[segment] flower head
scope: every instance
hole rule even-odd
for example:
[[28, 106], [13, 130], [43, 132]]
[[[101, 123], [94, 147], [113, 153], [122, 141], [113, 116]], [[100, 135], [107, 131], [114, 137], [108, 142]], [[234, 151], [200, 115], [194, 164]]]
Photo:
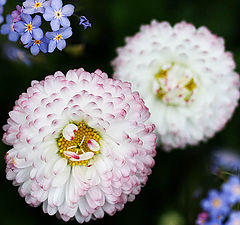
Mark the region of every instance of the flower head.
[[239, 171], [240, 169], [240, 155], [230, 149], [221, 149], [214, 152], [213, 153], [212, 158], [213, 168], [213, 172], [215, 172], [215, 170], [219, 168], [225, 170], [233, 172]]
[[91, 27], [91, 23], [89, 21], [85, 16], [81, 16], [80, 19], [80, 20], [79, 24], [84, 26], [84, 29], [88, 28], [86, 27]]
[[50, 5], [50, 1], [40, 0], [27, 0], [23, 2], [24, 10], [23, 8], [23, 13], [28, 14], [40, 13], [44, 13], [45, 11], [45, 7], [46, 7]]
[[15, 30], [15, 24], [13, 22], [13, 17], [12, 19], [11, 15], [7, 15], [6, 17], [6, 21], [7, 23], [2, 25], [1, 28], [1, 34], [5, 35], [8, 34], [8, 39], [13, 42], [16, 42], [18, 40], [19, 36], [19, 35]]
[[14, 23], [19, 21], [22, 20], [21, 17], [21, 15], [23, 8], [18, 5], [16, 6], [16, 10], [12, 11], [11, 15], [13, 19], [12, 21], [14, 22]]
[[131, 91], [131, 84], [107, 78], [106, 74], [98, 70], [91, 74], [80, 69], [78, 70], [71, 70], [65, 75], [58, 71], [52, 76], [47, 76], [42, 82], [33, 81], [31, 87], [19, 97], [13, 109], [9, 114], [8, 124], [4, 126], [5, 133], [3, 137], [4, 143], [15, 146], [6, 154], [7, 172], [7, 179], [14, 181], [14, 185], [19, 185], [19, 191], [29, 205], [36, 206], [43, 203], [43, 211], [51, 215], [58, 212], [61, 218], [66, 221], [74, 217], [81, 223], [91, 219], [102, 218], [105, 213], [112, 215], [118, 210], [122, 209], [127, 201], [132, 201], [146, 182], [154, 162], [153, 158], [155, 154], [156, 136], [153, 132], [155, 126], [146, 122], [150, 114], [139, 94]]
[[52, 0], [50, 6], [46, 7], [45, 14], [44, 12], [43, 16], [46, 21], [51, 21], [50, 24], [53, 31], [55, 31], [59, 30], [60, 26], [60, 25], [64, 27], [68, 27], [70, 26], [70, 22], [68, 18], [66, 18], [70, 16], [73, 14], [74, 10], [74, 6], [70, 4], [68, 4], [64, 6], [62, 6], [62, 0]]
[[234, 204], [238, 202], [240, 202], [240, 181], [238, 176], [231, 176], [227, 182], [223, 184], [223, 188], [222, 186], [223, 191], [228, 197], [228, 199], [229, 203]]
[[48, 52], [48, 48], [49, 40], [46, 38], [44, 37], [40, 40], [33, 40], [26, 45], [25, 44], [25, 48], [30, 48], [30, 52], [34, 55], [37, 55], [41, 50], [43, 53], [47, 53]]
[[32, 19], [30, 15], [23, 13], [21, 15], [22, 21], [19, 21], [14, 24], [14, 27], [17, 32], [21, 35], [21, 40], [23, 44], [28, 44], [32, 39], [33, 37], [35, 40], [39, 40], [43, 38], [43, 32], [41, 28], [38, 27], [41, 25], [41, 17], [38, 15], [37, 15]]
[[27, 65], [31, 65], [31, 62], [28, 54], [24, 51], [10, 44], [5, 44], [3, 47], [3, 52], [4, 56], [5, 56], [10, 60], [14, 62], [19, 62], [23, 63]]
[[217, 217], [222, 218], [222, 214], [223, 215], [225, 216], [228, 213], [230, 209], [228, 204], [227, 197], [226, 195], [215, 190], [211, 190], [208, 195], [208, 198], [204, 199], [202, 202], [202, 206], [203, 210], [207, 211], [212, 217], [217, 218]]
[[235, 64], [230, 52], [225, 52], [223, 39], [214, 35], [205, 27], [201, 27], [197, 29], [192, 25], [185, 22], [178, 23], [172, 28], [168, 23], [164, 22], [160, 23], [153, 21], [150, 25], [142, 26], [141, 31], [134, 36], [126, 39], [126, 46], [118, 49], [118, 56], [113, 62], [115, 72], [113, 77], [132, 82], [134, 89], [139, 91], [151, 112], [151, 120], [155, 125], [160, 137], [160, 141], [164, 146], [168, 150], [172, 148], [182, 148], [189, 144], [196, 144], [200, 141], [213, 136], [215, 132], [223, 128], [228, 119], [230, 118], [237, 104], [239, 97], [239, 81], [238, 74], [234, 73]]
[[54, 51], [56, 47], [61, 51], [62, 50], [66, 47], [66, 43], [65, 39], [69, 38], [72, 34], [72, 28], [70, 27], [66, 28], [62, 28], [58, 31], [54, 32], [48, 32], [46, 33], [46, 37], [50, 40], [48, 50], [50, 53]]
[[7, 0], [0, 0], [0, 4], [1, 6], [5, 5]]
[[226, 225], [240, 225], [240, 212], [238, 211], [233, 211], [230, 215], [228, 221], [227, 220]]

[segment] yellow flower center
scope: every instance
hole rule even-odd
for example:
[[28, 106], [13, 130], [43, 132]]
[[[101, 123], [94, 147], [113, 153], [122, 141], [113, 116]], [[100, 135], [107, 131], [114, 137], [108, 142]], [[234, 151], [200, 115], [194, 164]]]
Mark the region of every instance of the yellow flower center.
[[153, 81], [153, 91], [157, 98], [161, 100], [164, 103], [168, 105], [186, 105], [194, 101], [194, 98], [197, 87], [196, 77], [194, 73], [189, 69], [183, 65], [173, 63], [167, 64], [162, 66], [159, 71], [155, 75]]
[[30, 31], [33, 29], [32, 25], [30, 24], [27, 25], [27, 30]]
[[59, 33], [56, 37], [56, 40], [60, 40], [61, 39], [61, 35]]
[[12, 31], [16, 31], [14, 29], [14, 23], [12, 23], [11, 26]]
[[68, 161], [68, 165], [73, 166], [78, 165], [91, 166], [90, 160], [91, 161], [94, 157], [94, 156], [100, 153], [100, 148], [97, 151], [92, 150], [89, 146], [89, 142], [94, 141], [100, 146], [98, 147], [102, 146], [100, 144], [101, 137], [98, 131], [97, 131], [93, 128], [89, 126], [83, 121], [79, 122], [81, 123], [74, 123], [78, 128], [74, 133], [74, 137], [73, 139], [69, 141], [64, 138], [63, 134], [62, 132], [57, 140], [57, 145], [59, 149], [58, 154], [62, 157], [67, 159]]
[[235, 185], [234, 187], [233, 185], [233, 190], [234, 194], [239, 194], [240, 192], [240, 186], [239, 185]]
[[42, 6], [43, 5], [39, 2], [36, 2], [34, 6], [36, 8], [38, 8]]
[[216, 208], [220, 207], [221, 205], [221, 200], [217, 198], [216, 198], [212, 201], [212, 205]]
[[62, 17], [62, 13], [59, 11], [55, 11], [55, 17], [58, 18]]
[[42, 42], [39, 40], [35, 40], [34, 43], [38, 45]]

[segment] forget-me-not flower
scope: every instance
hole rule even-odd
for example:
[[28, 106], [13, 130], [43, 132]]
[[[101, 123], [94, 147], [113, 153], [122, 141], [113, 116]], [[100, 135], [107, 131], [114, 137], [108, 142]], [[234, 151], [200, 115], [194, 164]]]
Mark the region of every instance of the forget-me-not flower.
[[238, 211], [233, 211], [230, 215], [228, 221], [227, 220], [226, 225], [240, 225], [240, 212]]
[[91, 27], [91, 23], [89, 21], [85, 16], [81, 16], [80, 19], [80, 20], [79, 24], [84, 26], [84, 29], [88, 28], [86, 27]]
[[229, 206], [227, 203], [226, 198], [227, 196], [222, 193], [219, 192], [215, 190], [211, 190], [210, 192], [209, 190], [208, 198], [204, 199], [201, 204], [204, 211], [210, 212], [208, 213], [214, 217], [216, 217], [219, 215], [226, 215], [229, 211]]
[[238, 202], [240, 202], [240, 181], [238, 176], [233, 176], [229, 178], [229, 180], [225, 183], [224, 183], [222, 188], [224, 193], [228, 196], [228, 199], [229, 203], [234, 204]]
[[58, 31], [54, 32], [48, 32], [46, 33], [46, 37], [50, 40], [48, 48], [48, 52], [50, 52], [50, 53], [54, 51], [56, 47], [60, 50], [60, 51], [66, 47], [66, 43], [65, 39], [69, 38], [72, 34], [72, 28], [70, 27], [66, 28], [62, 28]]
[[5, 35], [8, 34], [8, 39], [13, 42], [16, 42], [18, 40], [19, 36], [19, 35], [15, 30], [15, 23], [14, 25], [13, 20], [11, 16], [12, 15], [7, 15], [6, 17], [6, 21], [7, 23], [2, 25], [1, 28], [1, 34]]
[[40, 40], [33, 40], [29, 43], [26, 45], [25, 46], [26, 48], [30, 48], [30, 51], [32, 55], [37, 55], [41, 50], [43, 53], [47, 53], [48, 52], [48, 48], [49, 40], [46, 38], [44, 37]]
[[45, 11], [45, 7], [50, 6], [50, 1], [40, 0], [25, 0], [27, 1], [23, 2], [24, 10], [23, 8], [23, 13], [29, 14], [40, 13], [44, 13]]
[[64, 27], [68, 27], [70, 26], [70, 22], [68, 18], [66, 18], [70, 16], [73, 14], [74, 10], [74, 6], [70, 4], [68, 4], [64, 6], [62, 6], [62, 0], [52, 0], [50, 6], [46, 7], [45, 14], [44, 12], [43, 16], [46, 21], [51, 21], [50, 24], [53, 31], [55, 31], [59, 30], [60, 26], [60, 25]]
[[3, 51], [5, 56], [10, 60], [14, 62], [22, 62], [27, 65], [30, 65], [31, 63], [29, 56], [30, 55], [25, 52], [27, 51], [24, 51], [10, 44], [5, 44], [3, 47]]
[[23, 13], [21, 15], [22, 21], [17, 22], [14, 26], [15, 30], [21, 35], [21, 40], [23, 44], [25, 44], [29, 43], [32, 39], [33, 37], [35, 40], [39, 40], [43, 38], [43, 32], [41, 28], [38, 27], [41, 25], [41, 17], [38, 15], [37, 15], [32, 19], [30, 15]]

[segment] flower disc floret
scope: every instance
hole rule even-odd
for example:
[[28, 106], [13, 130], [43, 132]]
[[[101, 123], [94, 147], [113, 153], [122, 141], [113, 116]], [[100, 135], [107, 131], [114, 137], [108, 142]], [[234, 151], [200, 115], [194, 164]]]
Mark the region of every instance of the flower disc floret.
[[140, 32], [133, 36], [126, 38], [126, 46], [117, 49], [118, 56], [112, 63], [114, 67], [114, 77], [122, 80], [129, 81], [133, 84], [133, 89], [139, 91], [151, 113], [151, 120], [156, 126], [159, 136], [160, 141], [166, 150], [174, 148], [184, 148], [187, 144], [194, 145], [213, 136], [217, 131], [221, 130], [229, 119], [230, 119], [239, 99], [239, 78], [238, 74], [234, 72], [235, 64], [231, 52], [225, 52], [224, 40], [211, 33], [206, 27], [201, 27], [197, 29], [191, 24], [185, 22], [177, 23], [173, 28], [169, 23], [165, 22], [160, 23], [156, 21], [152, 21], [150, 25], [141, 26]]
[[6, 154], [7, 178], [19, 186], [19, 193], [31, 206], [37, 206], [43, 203], [43, 211], [51, 215], [58, 213], [61, 218], [66, 221], [74, 217], [81, 223], [94, 219], [103, 217], [105, 213], [112, 215], [117, 211], [122, 209], [127, 201], [132, 201], [146, 183], [154, 162], [153, 158], [156, 153], [156, 137], [153, 124], [147, 122], [150, 114], [139, 94], [132, 91], [130, 83], [109, 79], [106, 74], [98, 70], [91, 74], [79, 68], [79, 70], [71, 70], [65, 75], [59, 71], [41, 81], [33, 81], [31, 86], [19, 98], [9, 116], [8, 122], [4, 127], [5, 132], [3, 139], [6, 144], [13, 145], [12, 149]]

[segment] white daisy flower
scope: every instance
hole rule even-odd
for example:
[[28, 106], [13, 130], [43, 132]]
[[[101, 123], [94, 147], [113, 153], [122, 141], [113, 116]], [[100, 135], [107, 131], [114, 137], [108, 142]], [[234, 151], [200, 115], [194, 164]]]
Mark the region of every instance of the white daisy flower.
[[4, 142], [14, 147], [6, 154], [7, 172], [7, 179], [13, 180], [13, 184], [19, 186], [19, 193], [31, 206], [37, 206], [42, 203], [44, 212], [50, 215], [57, 213], [65, 222], [74, 216], [78, 222], [82, 223], [91, 219], [102, 218], [105, 213], [112, 215], [118, 210], [122, 209], [127, 201], [132, 201], [145, 184], [154, 164], [153, 158], [155, 154], [156, 136], [153, 132], [155, 126], [146, 122], [150, 114], [137, 92], [131, 92], [131, 84], [107, 78], [106, 74], [98, 70], [91, 74], [79, 68], [79, 70], [71, 70], [65, 75], [58, 71], [52, 76], [48, 76], [42, 81], [33, 81], [31, 87], [21, 95], [13, 109], [9, 114], [8, 124], [4, 126], [5, 133], [3, 138]]
[[222, 129], [231, 116], [237, 104], [239, 97], [239, 79], [238, 74], [234, 72], [235, 65], [231, 52], [225, 52], [224, 45], [224, 40], [214, 35], [205, 27], [201, 27], [197, 29], [191, 24], [184, 22], [179, 23], [172, 27], [166, 22], [160, 23], [156, 21], [152, 21], [150, 25], [141, 26], [140, 32], [132, 37], [126, 39], [126, 45], [118, 50], [118, 57], [113, 61], [114, 71], [114, 77], [127, 81], [132, 82], [133, 89], [139, 91], [151, 113], [151, 120], [156, 126], [161, 142], [166, 150], [173, 148], [183, 148], [188, 144], [195, 145], [200, 141], [212, 137], [218, 131]]

